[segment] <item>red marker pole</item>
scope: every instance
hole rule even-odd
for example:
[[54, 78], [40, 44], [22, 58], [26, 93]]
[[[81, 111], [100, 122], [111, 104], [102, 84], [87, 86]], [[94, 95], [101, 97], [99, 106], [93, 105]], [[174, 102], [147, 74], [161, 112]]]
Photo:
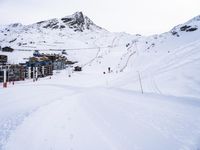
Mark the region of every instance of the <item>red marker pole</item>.
[[6, 76], [7, 78], [7, 73], [6, 69], [2, 70], [4, 71], [4, 77], [3, 88], [7, 88], [7, 81]]

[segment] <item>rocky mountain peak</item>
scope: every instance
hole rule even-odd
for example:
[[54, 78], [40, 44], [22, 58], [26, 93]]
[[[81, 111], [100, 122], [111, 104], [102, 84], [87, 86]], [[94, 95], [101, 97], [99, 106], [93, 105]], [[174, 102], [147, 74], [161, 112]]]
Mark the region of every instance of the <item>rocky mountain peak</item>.
[[45, 21], [41, 21], [36, 23], [37, 26], [40, 27], [48, 29], [60, 29], [69, 28], [76, 32], [83, 32], [85, 30], [93, 30], [94, 28], [97, 29], [102, 29], [102, 28], [96, 25], [86, 16], [81, 12], [76, 12], [72, 15], [63, 17], [64, 18], [57, 19], [57, 18]]
[[77, 13], [72, 14], [74, 15], [68, 16], [61, 18], [62, 22], [70, 28], [74, 29], [74, 31], [79, 31], [83, 32], [86, 29], [92, 29], [89, 27], [94, 26], [98, 28], [101, 28], [99, 27], [92, 22], [87, 16], [84, 16], [82, 12], [75, 12]]
[[191, 19], [183, 24], [181, 24], [177, 26], [174, 27], [171, 31], [172, 35], [174, 35], [178, 37], [179, 37], [181, 33], [187, 33], [194, 32], [198, 30], [199, 30], [200, 26], [200, 15], [198, 16], [197, 16]]

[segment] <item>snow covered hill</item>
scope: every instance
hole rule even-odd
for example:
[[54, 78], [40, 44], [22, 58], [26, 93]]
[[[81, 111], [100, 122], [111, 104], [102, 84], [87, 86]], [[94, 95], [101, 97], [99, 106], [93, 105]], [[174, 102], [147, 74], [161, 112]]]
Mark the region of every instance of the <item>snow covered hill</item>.
[[[184, 96], [200, 97], [199, 89], [200, 77], [199, 79], [200, 51], [200, 15], [183, 24], [181, 24], [175, 27], [170, 31], [159, 35], [155, 35], [148, 37], [142, 37], [137, 40], [134, 45], [132, 49], [136, 51], [136, 55], [130, 61], [127, 68], [129, 70], [129, 74], [126, 74], [123, 78], [128, 81], [127, 85], [121, 85], [132, 89], [136, 89], [136, 85], [135, 82], [138, 82], [138, 72], [142, 75], [144, 90], [161, 94]], [[119, 80], [116, 84], [120, 84]], [[129, 82], [132, 81], [133, 83]]]
[[[56, 71], [51, 79], [47, 78], [43, 78], [36, 82], [29, 80], [18, 82], [6, 89], [0, 88], [0, 150], [63, 150], [69, 149], [74, 150], [156, 150], [196, 150], [200, 149], [200, 77], [200, 15], [185, 23], [178, 25], [168, 32], [158, 35], [153, 35], [148, 37], [137, 35], [132, 35], [125, 33], [112, 33], [96, 25], [79, 11], [73, 15], [59, 19], [54, 19], [26, 26], [18, 24], [0, 27], [0, 44], [3, 46], [13, 46], [16, 50], [12, 53], [0, 52], [9, 56], [9, 62], [17, 63], [23, 61], [23, 58], [31, 56], [33, 51], [20, 51], [20, 49], [29, 50], [40, 49], [46, 53], [59, 52], [48, 50], [67, 49], [68, 58], [76, 61], [83, 67], [83, 71], [78, 73], [73, 73], [70, 79], [68, 76], [69, 70]], [[111, 73], [108, 73], [108, 67], [111, 67]]]
[[[0, 40], [1, 46], [5, 46], [5, 45], [14, 47], [15, 48], [27, 49], [34, 48], [39, 48], [41, 49], [50, 48], [54, 49], [62, 47], [62, 48], [66, 48], [70, 47], [69, 43], [73, 42], [71, 43], [77, 44], [79, 41], [79, 44], [86, 42], [84, 41], [82, 42], [78, 37], [86, 34], [93, 33], [97, 34], [99, 32], [104, 32], [106, 33], [107, 31], [96, 25], [86, 16], [84, 16], [82, 12], [76, 12], [75, 14], [58, 19], [53, 19], [39, 22], [29, 25], [23, 25], [19, 23], [12, 24], [3, 26], [0, 27]], [[69, 38], [72, 41], [68, 41]]]
[[[132, 35], [125, 33], [112, 33], [96, 25], [86, 16], [84, 16], [82, 12], [76, 12], [75, 14], [58, 19], [53, 19], [45, 21], [41, 21], [30, 25], [24, 25], [17, 23], [9, 25], [1, 26], [0, 29], [0, 46], [2, 47], [9, 46], [15, 49], [15, 50], [12, 54], [8, 53], [9, 57], [9, 63], [18, 63], [23, 60], [23, 58], [29, 57], [33, 54], [29, 50], [33, 50], [37, 49], [48, 53], [49, 50], [61, 50], [63, 49], [70, 50], [69, 54], [73, 50], [78, 50], [81, 54], [77, 56], [85, 57], [84, 55], [79, 51], [83, 49], [86, 57], [87, 57], [87, 54], [94, 53], [96, 54], [96, 48], [101, 47], [107, 48], [113, 46], [125, 45], [131, 40], [137, 37], [137, 35]], [[73, 55], [69, 55], [69, 57], [73, 57]], [[56, 53], [58, 51], [52, 51]], [[93, 50], [95, 52], [90, 52]], [[115, 42], [115, 45], [112, 44]]]

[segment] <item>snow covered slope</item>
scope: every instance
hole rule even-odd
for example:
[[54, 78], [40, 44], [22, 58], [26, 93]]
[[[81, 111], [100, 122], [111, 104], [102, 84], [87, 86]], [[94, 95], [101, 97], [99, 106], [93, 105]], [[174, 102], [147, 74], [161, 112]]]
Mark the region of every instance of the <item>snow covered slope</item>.
[[[111, 47], [115, 47], [120, 45], [124, 45], [131, 40], [137, 37], [137, 35], [132, 35], [125, 33], [111, 33], [104, 29], [96, 25], [86, 16], [84, 16], [82, 12], [76, 12], [75, 14], [58, 19], [53, 19], [36, 23], [29, 25], [24, 25], [17, 23], [5, 26], [0, 27], [0, 47], [9, 46], [15, 49], [15, 50], [12, 54], [6, 53], [9, 57], [9, 63], [19, 63], [20, 61], [24, 61], [23, 59], [31, 56], [33, 52], [30, 52], [37, 49], [46, 53], [50, 50], [52, 50], [48, 53], [59, 53], [54, 50], [60, 50], [64, 49], [71, 50], [67, 53], [74, 53], [70, 51], [78, 51], [78, 56], [75, 54], [75, 56], [79, 57], [85, 57], [87, 63], [91, 58], [87, 59], [91, 52], [92, 58], [96, 54], [96, 50], [100, 47], [106, 48]], [[71, 57], [75, 57], [72, 55], [68, 55]], [[74, 58], [78, 59], [79, 62], [79, 58]], [[115, 45], [113, 44], [115, 41]]]
[[[20, 49], [42, 49], [50, 53], [55, 51], [47, 51], [51, 49], [68, 48], [67, 52], [70, 59], [79, 61], [79, 65], [83, 66], [83, 71], [78, 73], [73, 73], [69, 79], [68, 74], [70, 70], [64, 70], [60, 72], [55, 72], [51, 79], [47, 78], [39, 79], [39, 81], [33, 83], [30, 79], [23, 82], [18, 82], [6, 89], [0, 88], [0, 150], [11, 150], [15, 149], [20, 150], [64, 150], [68, 149], [75, 150], [138, 150], [196, 150], [200, 149], [200, 77], [200, 15], [183, 24], [178, 25], [168, 32], [159, 35], [155, 35], [147, 37], [136, 35], [130, 35], [126, 33], [111, 33], [95, 25], [89, 21], [84, 22], [84, 24], [78, 23], [72, 28], [76, 14], [69, 17], [65, 17], [68, 22], [66, 25], [61, 18], [57, 24], [53, 25], [53, 20], [27, 26], [27, 33], [25, 33], [24, 27], [19, 25], [17, 30], [8, 36], [0, 35], [2, 45], [9, 45]], [[31, 50], [26, 52], [17, 50], [12, 53], [6, 53], [10, 58], [9, 62], [18, 62], [33, 54]], [[9, 41], [12, 36], [19, 36], [17, 40], [10, 43]], [[29, 43], [29, 44], [18, 46], [18, 39], [23, 43]], [[61, 24], [65, 24], [66, 28], [60, 28]], [[111, 73], [108, 73], [108, 67], [111, 67]], [[1, 29], [5, 32], [5, 26]], [[31, 47], [29, 40], [33, 42]], [[46, 41], [40, 44], [40, 40]], [[86, 22], [89, 22], [89, 28]], [[7, 34], [11, 31], [6, 31]], [[51, 25], [47, 27], [50, 22]]]
[[[138, 80], [138, 71], [142, 77], [143, 82], [144, 90], [148, 92], [155, 92], [161, 94], [185, 96], [189, 96], [200, 97], [199, 89], [200, 85], [199, 71], [200, 59], [200, 16], [198, 16], [183, 24], [179, 25], [175, 27], [170, 31], [159, 35], [154, 35], [150, 37], [143, 37], [138, 40], [133, 48], [137, 53], [134, 58], [130, 60], [128, 68], [131, 73], [125, 75], [130, 79], [126, 79], [128, 82], [133, 81], [132, 85], [128, 83], [134, 90], [135, 83], [134, 81]], [[120, 84], [119, 82], [116, 84]]]
[[59, 150], [73, 149], [82, 150], [105, 150], [116, 149], [131, 150], [135, 149], [148, 150], [175, 150], [188, 149], [195, 150], [199, 148], [200, 130], [200, 119], [198, 115], [200, 112], [200, 104], [199, 99], [183, 97], [177, 97], [148, 93], [143, 94], [129, 90], [123, 90], [117, 87], [110, 87], [106, 85], [107, 76], [88, 73], [78, 74], [73, 75], [72, 78], [67, 78], [65, 70], [63, 72], [55, 76], [51, 79], [41, 80], [36, 83], [31, 82], [27, 83], [20, 83], [5, 90], [0, 94], [5, 98], [0, 100], [0, 130], [0, 149], [11, 150], [15, 149], [18, 150], [50, 150], [48, 149]]
[[45, 21], [38, 22], [30, 25], [23, 25], [19, 23], [12, 24], [5, 26], [0, 27], [0, 42], [2, 47], [5, 46], [11, 46], [15, 48], [27, 49], [34, 48], [48, 49], [50, 48], [52, 49], [73, 47], [71, 46], [76, 45], [82, 46], [83, 45], [88, 45], [84, 43], [87, 40], [81, 41], [81, 35], [85, 35], [84, 37], [88, 37], [84, 34], [94, 33], [97, 34], [97, 33], [102, 32], [106, 33], [107, 31], [96, 25], [86, 16], [84, 16], [82, 12], [76, 12], [75, 14], [58, 19], [53, 19]]

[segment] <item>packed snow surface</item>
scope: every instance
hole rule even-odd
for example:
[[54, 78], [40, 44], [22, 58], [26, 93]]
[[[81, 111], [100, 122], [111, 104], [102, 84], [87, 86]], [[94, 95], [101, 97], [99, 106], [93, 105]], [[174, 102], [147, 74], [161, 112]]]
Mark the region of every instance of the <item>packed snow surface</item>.
[[11, 150], [15, 149], [20, 150], [46, 150], [53, 149], [57, 150], [76, 149], [82, 150], [95, 149], [123, 149], [127, 150], [138, 149], [170, 149], [174, 150], [181, 149], [198, 149], [200, 140], [200, 119], [198, 115], [200, 112], [200, 102], [198, 98], [188, 97], [178, 97], [145, 92], [144, 95], [137, 91], [129, 90], [116, 87], [111, 87], [110, 79], [112, 75], [105, 76], [101, 75], [96, 75], [91, 73], [75, 74], [70, 78], [66, 77], [67, 72], [63, 71], [61, 73], [52, 77], [52, 79], [42, 79], [36, 83], [29, 81], [25, 83], [19, 83], [6, 89], [1, 89], [1, 98], [0, 108], [1, 120], [0, 127], [1, 149]]
[[[44, 35], [45, 38], [50, 35], [55, 34], [44, 43], [40, 44], [39, 40], [35, 38], [35, 45], [38, 49], [44, 47], [44, 52], [48, 52], [48, 48], [57, 49], [68, 46], [67, 55], [68, 59], [78, 61], [78, 65], [83, 66], [83, 71], [72, 73], [71, 67], [61, 71], [55, 71], [53, 76], [39, 79], [36, 83], [30, 80], [15, 82], [15, 85], [9, 84], [7, 89], [0, 88], [0, 150], [200, 150], [200, 76], [200, 29], [200, 21], [199, 16], [195, 18], [184, 24], [177, 26], [170, 31], [162, 34], [145, 37], [137, 35], [131, 35], [124, 33], [111, 33], [100, 28], [86, 19], [90, 26], [86, 31], [71, 34], [67, 34], [58, 38], [54, 43], [58, 31], [49, 31], [49, 35]], [[17, 50], [12, 53], [0, 52], [9, 55], [9, 63], [17, 63], [32, 55], [33, 51], [23, 51]], [[82, 26], [76, 26], [76, 29], [85, 30], [87, 23]], [[20, 47], [14, 41], [13, 45], [20, 50]], [[26, 41], [26, 33], [20, 35]], [[111, 73], [108, 73], [108, 67], [111, 67]], [[47, 25], [47, 22], [42, 22], [42, 26]], [[16, 28], [23, 28], [19, 23]], [[37, 31], [32, 35], [38, 35]], [[5, 38], [3, 44], [7, 44]], [[72, 77], [67, 77], [70, 73]], [[64, 42], [60, 41], [63, 37]], [[54, 20], [56, 22], [62, 23], [62, 22]], [[81, 18], [78, 14], [76, 17]], [[67, 39], [66, 35], [70, 35]]]

